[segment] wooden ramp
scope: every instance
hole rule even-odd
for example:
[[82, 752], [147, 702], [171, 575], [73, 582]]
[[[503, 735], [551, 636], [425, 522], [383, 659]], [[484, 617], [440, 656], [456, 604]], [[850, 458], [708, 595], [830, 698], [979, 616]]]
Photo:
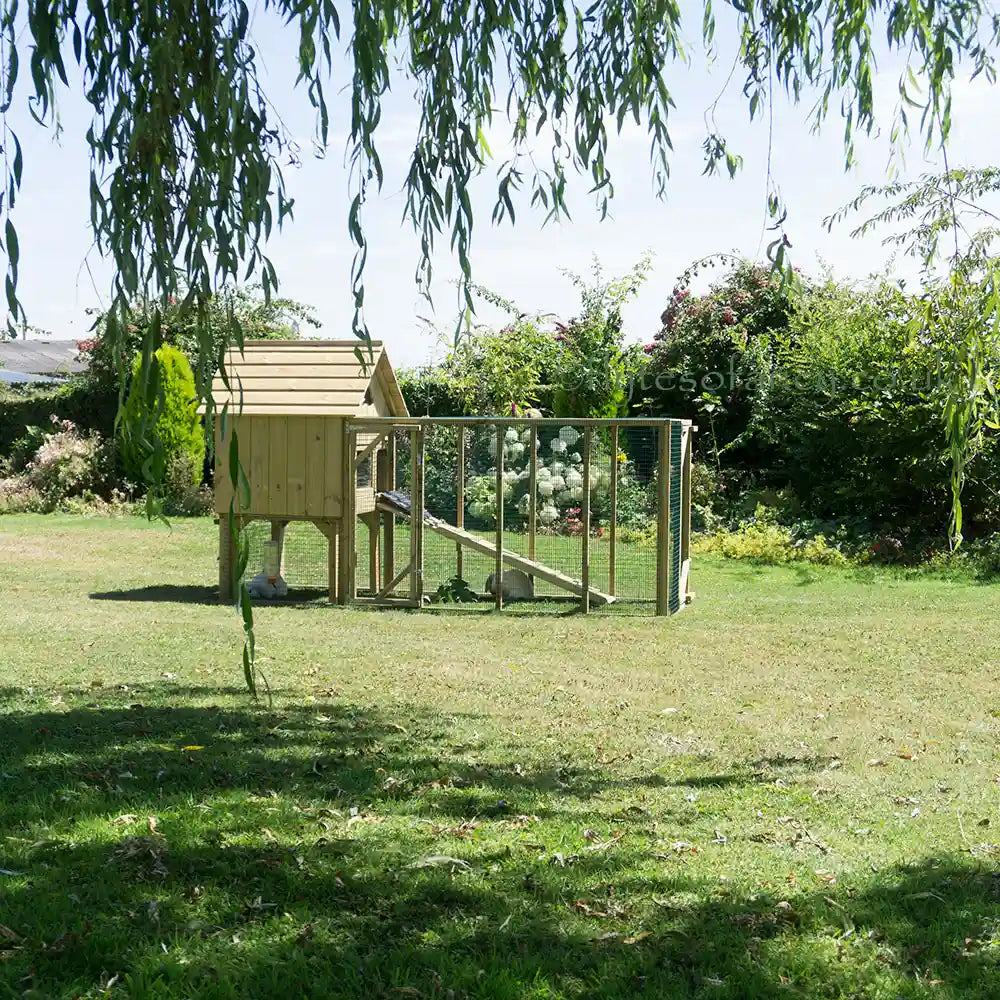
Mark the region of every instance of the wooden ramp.
[[[522, 571], [578, 596], [583, 596], [584, 590], [582, 582], [559, 571], [504, 548], [501, 555], [504, 564]], [[454, 542], [495, 560], [497, 551], [494, 543], [457, 527], [424, 511], [424, 524], [433, 531]], [[408, 518], [412, 515], [410, 497], [397, 491], [379, 493], [375, 502], [378, 509]], [[590, 587], [589, 591], [591, 604], [598, 605], [614, 603], [615, 598]]]

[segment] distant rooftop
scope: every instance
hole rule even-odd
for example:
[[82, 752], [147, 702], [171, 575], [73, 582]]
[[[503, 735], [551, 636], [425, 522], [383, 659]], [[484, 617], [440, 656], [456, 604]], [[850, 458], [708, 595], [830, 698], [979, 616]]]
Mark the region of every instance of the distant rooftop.
[[84, 371], [87, 365], [77, 360], [78, 349], [76, 340], [36, 339], [17, 339], [9, 341], [0, 341], [0, 381], [9, 384], [48, 381], [55, 377], [62, 377]]

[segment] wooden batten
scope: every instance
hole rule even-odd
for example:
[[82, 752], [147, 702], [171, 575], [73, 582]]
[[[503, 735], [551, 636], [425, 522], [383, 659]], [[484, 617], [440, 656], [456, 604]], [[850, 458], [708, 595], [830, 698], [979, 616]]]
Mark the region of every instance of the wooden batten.
[[669, 520], [670, 498], [670, 444], [671, 424], [667, 423], [661, 426], [658, 434], [657, 511], [656, 560], [656, 613], [660, 616], [669, 615], [670, 542]]
[[591, 427], [587, 426], [584, 431], [582, 462], [583, 472], [583, 496], [581, 508], [581, 527], [582, 543], [581, 564], [583, 591], [581, 599], [581, 607], [584, 614], [589, 613], [590, 607], [590, 534], [591, 512]]
[[[459, 424], [457, 428], [457, 467], [456, 490], [456, 526], [460, 529], [464, 529], [464, 513], [465, 499], [464, 495], [465, 481], [465, 425]], [[463, 547], [456, 543], [456, 576], [463, 580]]]
[[504, 521], [504, 430], [499, 425], [496, 430], [495, 440], [496, 452], [496, 535], [494, 569], [494, 580], [495, 606], [498, 611], [503, 609], [503, 543]]
[[614, 424], [611, 428], [611, 462], [609, 492], [610, 515], [609, 534], [609, 579], [608, 594], [616, 596], [617, 529], [617, 514], [619, 433], [618, 426]]

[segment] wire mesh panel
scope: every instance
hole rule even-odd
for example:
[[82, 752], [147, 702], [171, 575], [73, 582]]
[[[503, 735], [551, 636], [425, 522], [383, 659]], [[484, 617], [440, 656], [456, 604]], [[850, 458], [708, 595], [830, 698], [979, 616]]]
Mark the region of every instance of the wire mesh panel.
[[[354, 587], [359, 598], [389, 599], [407, 596], [420, 602], [487, 609], [497, 604], [544, 610], [575, 601], [586, 609], [632, 612], [675, 611], [683, 604], [681, 568], [687, 492], [684, 483], [684, 430], [682, 421], [427, 420], [357, 422], [369, 440], [375, 426], [386, 436], [385, 450], [394, 457], [386, 474], [380, 473], [376, 453], [368, 457], [364, 483], [374, 483], [375, 513], [359, 514], [354, 556]], [[362, 464], [355, 462], [357, 496], [362, 497]]]
[[[310, 599], [326, 596], [328, 589], [328, 539], [314, 524], [307, 522], [292, 522], [286, 525], [283, 532], [283, 547], [280, 573], [289, 588], [288, 598]], [[273, 536], [271, 522], [267, 520], [253, 520], [243, 529], [249, 545], [249, 555], [245, 577], [251, 578], [265, 570], [265, 542], [271, 541]]]

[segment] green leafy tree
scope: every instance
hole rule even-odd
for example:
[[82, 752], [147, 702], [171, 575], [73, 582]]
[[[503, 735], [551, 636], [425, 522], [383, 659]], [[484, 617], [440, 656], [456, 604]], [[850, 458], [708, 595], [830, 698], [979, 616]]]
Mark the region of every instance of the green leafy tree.
[[[767, 400], [777, 345], [789, 335], [789, 320], [793, 307], [793, 284], [784, 281], [769, 267], [721, 254], [695, 261], [680, 277], [661, 316], [662, 325], [649, 349], [649, 364], [640, 385], [647, 413], [693, 418], [704, 431], [697, 445], [716, 468], [722, 465], [722, 453], [736, 450], [729, 460], [750, 465], [761, 460], [761, 434], [766, 428]], [[693, 295], [689, 287], [694, 277], [718, 267], [729, 269], [703, 295]]]
[[945, 157], [945, 172], [925, 175], [915, 181], [865, 187], [854, 201], [826, 221], [831, 225], [879, 200], [889, 201], [853, 231], [857, 236], [885, 226], [897, 230], [886, 237], [886, 242], [919, 259], [923, 269], [923, 292], [910, 324], [910, 337], [937, 345], [939, 351], [940, 409], [949, 450], [952, 499], [949, 530], [952, 546], [957, 548], [963, 541], [963, 496], [969, 464], [982, 452], [989, 432], [1000, 429], [1000, 401], [996, 388], [997, 360], [1000, 355], [1000, 263], [991, 252], [1000, 235], [1000, 218], [981, 202], [983, 198], [1000, 190], [1000, 169], [993, 167], [951, 170]]
[[565, 272], [581, 294], [581, 312], [568, 323], [559, 325], [560, 352], [556, 367], [553, 411], [556, 416], [605, 418], [623, 415], [627, 409], [630, 388], [643, 366], [642, 352], [638, 345], [626, 346], [622, 307], [635, 298], [648, 276], [651, 266], [651, 255], [645, 254], [635, 266], [621, 278], [609, 280], [604, 277], [600, 263], [595, 259], [591, 278]]
[[[198, 416], [194, 374], [186, 357], [178, 348], [165, 345], [154, 352], [152, 366], [144, 367], [140, 355], [135, 358], [131, 384], [119, 427], [121, 455], [126, 476], [134, 483], [159, 484], [163, 482], [171, 465], [179, 463], [193, 486], [201, 481], [205, 456], [205, 439]], [[137, 416], [142, 408], [155, 414], [155, 434], [145, 434]], [[150, 377], [143, 379], [144, 372], [148, 372]]]

